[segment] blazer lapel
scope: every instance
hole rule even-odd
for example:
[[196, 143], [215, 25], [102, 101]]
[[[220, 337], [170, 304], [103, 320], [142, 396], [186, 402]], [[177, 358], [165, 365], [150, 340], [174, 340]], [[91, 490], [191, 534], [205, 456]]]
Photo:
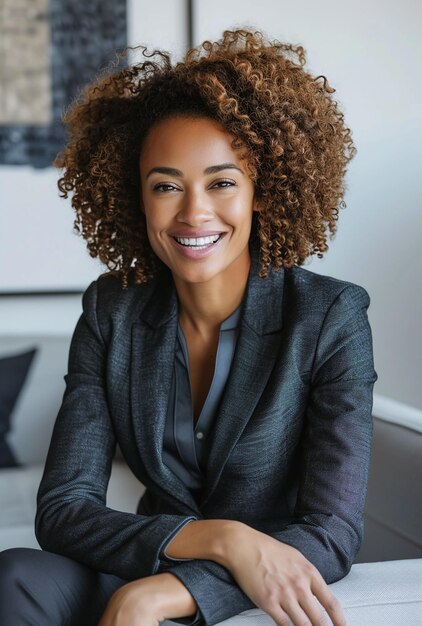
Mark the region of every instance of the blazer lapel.
[[177, 327], [177, 299], [171, 278], [167, 275], [159, 280], [153, 293], [142, 314], [142, 321], [135, 322], [132, 327], [131, 384], [131, 406], [134, 432], [141, 459], [149, 477], [159, 488], [174, 498], [197, 511], [197, 504], [185, 484], [163, 463], [162, 452], [164, 430], [167, 414], [167, 408], [172, 377]]
[[284, 273], [283, 267], [277, 272], [272, 271], [267, 279], [262, 279], [258, 276], [259, 268], [259, 251], [256, 246], [252, 251], [252, 261], [242, 313], [240, 330], [230, 373], [213, 429], [212, 440], [207, 462], [204, 497], [201, 506], [205, 505], [217, 486], [220, 477], [231, 451], [241, 435], [262, 395], [275, 363], [281, 338]]

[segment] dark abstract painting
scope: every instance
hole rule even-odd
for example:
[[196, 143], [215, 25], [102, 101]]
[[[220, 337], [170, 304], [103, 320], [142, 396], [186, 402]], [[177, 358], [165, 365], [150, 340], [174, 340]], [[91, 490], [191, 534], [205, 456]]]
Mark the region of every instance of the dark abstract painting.
[[65, 141], [65, 133], [60, 117], [79, 91], [113, 60], [117, 61], [116, 51], [121, 51], [127, 46], [126, 25], [126, 0], [26, 0], [0, 0], [0, 165], [31, 165], [38, 168], [49, 167]]

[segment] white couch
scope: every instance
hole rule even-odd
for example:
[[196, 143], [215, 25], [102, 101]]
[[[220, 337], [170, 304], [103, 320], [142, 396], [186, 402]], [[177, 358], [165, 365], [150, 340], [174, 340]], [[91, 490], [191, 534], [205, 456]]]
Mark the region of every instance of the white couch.
[[[422, 422], [417, 415], [407, 419], [395, 420], [391, 402], [386, 408], [381, 399], [374, 403], [375, 432], [371, 473], [365, 512], [365, 539], [349, 575], [330, 586], [345, 608], [348, 626], [422, 625], [422, 510], [420, 480], [422, 473]], [[12, 416], [12, 428], [7, 439], [22, 467], [0, 469], [0, 550], [18, 546], [39, 548], [34, 532], [35, 501], [53, 425], [63, 394], [70, 336], [0, 335], [0, 358], [28, 350], [34, 347], [38, 350]], [[121, 457], [116, 455], [107, 495], [107, 505], [118, 510], [134, 512], [144, 488], [130, 472]], [[272, 620], [257, 608], [222, 622], [227, 626], [273, 626]]]

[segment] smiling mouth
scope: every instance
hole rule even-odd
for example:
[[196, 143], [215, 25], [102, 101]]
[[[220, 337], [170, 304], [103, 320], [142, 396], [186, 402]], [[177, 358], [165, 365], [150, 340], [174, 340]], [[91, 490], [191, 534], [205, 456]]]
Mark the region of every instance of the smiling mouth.
[[188, 238], [184, 237], [173, 237], [179, 244], [185, 247], [195, 250], [199, 250], [204, 249], [211, 246], [218, 242], [222, 235], [222, 234], [203, 237], [192, 237]]

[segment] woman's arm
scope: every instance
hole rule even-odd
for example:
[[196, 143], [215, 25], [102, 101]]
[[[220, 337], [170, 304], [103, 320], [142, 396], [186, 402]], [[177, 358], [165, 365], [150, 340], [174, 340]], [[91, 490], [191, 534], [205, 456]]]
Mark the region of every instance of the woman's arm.
[[228, 569], [244, 592], [256, 605], [267, 613], [278, 624], [289, 618], [299, 626], [310, 620], [310, 623], [323, 623], [324, 615], [315, 599], [316, 597], [329, 614], [334, 626], [345, 626], [345, 621], [340, 604], [330, 591], [317, 569], [297, 550], [279, 541], [240, 522], [220, 520], [201, 520], [188, 523], [170, 543], [166, 550], [167, 554], [173, 558], [182, 558], [187, 555], [192, 558], [209, 558]]
[[67, 556], [98, 570], [131, 580], [156, 573], [160, 563], [159, 558], [161, 547], [187, 522], [198, 518], [193, 515], [163, 515], [145, 516], [117, 511], [105, 506], [107, 489], [116, 442], [107, 404], [105, 377], [107, 351], [97, 322], [97, 280], [88, 287], [83, 297], [83, 311], [73, 334], [69, 355], [68, 373], [65, 377], [66, 388], [53, 431], [43, 476], [38, 490], [35, 529], [39, 544], [44, 549]]

